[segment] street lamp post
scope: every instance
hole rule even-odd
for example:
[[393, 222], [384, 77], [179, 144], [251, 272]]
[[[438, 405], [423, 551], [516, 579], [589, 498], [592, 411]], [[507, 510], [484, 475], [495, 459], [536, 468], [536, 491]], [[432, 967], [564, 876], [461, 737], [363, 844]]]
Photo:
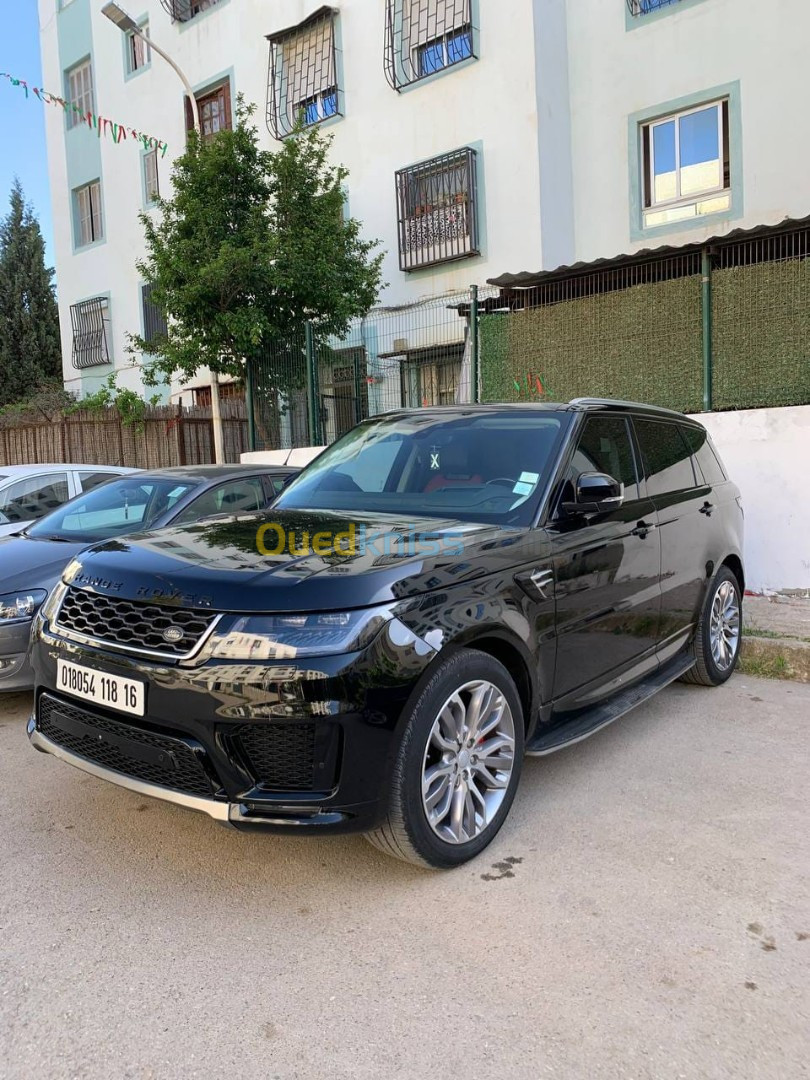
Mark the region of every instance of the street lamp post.
[[[174, 60], [149, 37], [145, 34], [132, 17], [127, 14], [119, 5], [111, 0], [102, 7], [102, 14], [117, 26], [123, 33], [132, 33], [141, 38], [148, 46], [168, 63], [178, 76], [184, 87], [190, 103], [194, 128], [198, 134], [202, 136], [198, 104], [192, 86], [184, 73]], [[219, 389], [219, 375], [212, 372], [211, 385], [212, 419], [215, 461], [218, 465], [224, 462], [224, 446]]]

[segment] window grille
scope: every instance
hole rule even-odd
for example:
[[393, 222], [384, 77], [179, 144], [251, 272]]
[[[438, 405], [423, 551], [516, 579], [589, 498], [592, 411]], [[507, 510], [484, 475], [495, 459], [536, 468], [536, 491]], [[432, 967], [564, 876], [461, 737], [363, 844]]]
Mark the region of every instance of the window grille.
[[386, 0], [386, 17], [384, 67], [389, 84], [397, 91], [439, 71], [476, 56], [471, 0]]
[[71, 305], [70, 310], [73, 340], [72, 353], [73, 368], [82, 369], [110, 363], [107, 339], [108, 317], [108, 303], [105, 297], [97, 297]]
[[161, 4], [175, 22], [187, 22], [198, 14], [216, 5], [219, 0], [161, 0]]
[[336, 11], [333, 7], [323, 6], [298, 25], [268, 36], [269, 45], [268, 84], [266, 117], [268, 129], [279, 141], [289, 135], [300, 118], [307, 127], [334, 116], [343, 115], [343, 96], [339, 86], [335, 34]]
[[476, 152], [470, 148], [465, 148], [397, 172], [396, 177], [400, 269], [406, 271], [479, 254], [477, 213]]
[[645, 15], [678, 2], [680, 0], [627, 0], [628, 7], [631, 15], [635, 17]]

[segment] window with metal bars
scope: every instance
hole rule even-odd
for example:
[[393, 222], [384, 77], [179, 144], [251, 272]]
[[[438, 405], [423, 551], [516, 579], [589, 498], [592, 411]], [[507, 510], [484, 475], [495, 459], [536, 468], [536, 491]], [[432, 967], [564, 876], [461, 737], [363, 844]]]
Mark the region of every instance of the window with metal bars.
[[399, 171], [396, 175], [400, 269], [407, 272], [427, 266], [473, 256], [479, 254], [477, 212], [476, 151], [470, 148], [463, 149]]
[[170, 15], [173, 21], [180, 22], [186, 22], [202, 12], [215, 6], [220, 0], [161, 0], [161, 4]]
[[101, 189], [99, 181], [94, 181], [75, 190], [74, 194], [75, 238], [75, 245], [78, 249], [103, 239], [103, 223], [101, 201]]
[[141, 297], [144, 341], [150, 343], [156, 339], [165, 338], [168, 329], [166, 317], [151, 299], [153, 285], [144, 283], [141, 287]]
[[446, 68], [477, 56], [472, 14], [472, 0], [386, 0], [386, 15], [384, 63], [386, 76], [390, 85], [397, 91]]
[[342, 93], [339, 86], [335, 30], [336, 10], [328, 5], [320, 8], [301, 23], [268, 36], [269, 45], [268, 86], [266, 116], [268, 129], [279, 140], [288, 136], [300, 120], [307, 127], [342, 114]]
[[74, 368], [81, 369], [107, 364], [111, 361], [108, 346], [109, 306], [106, 297], [95, 297], [70, 306], [72, 334], [72, 363]]
[[627, 0], [628, 9], [633, 17], [642, 16], [672, 5], [679, 2], [679, 0]]
[[69, 129], [86, 122], [88, 112], [95, 112], [93, 78], [91, 61], [88, 59], [72, 68], [66, 73], [67, 95], [70, 104], [76, 108], [67, 109], [67, 125]]

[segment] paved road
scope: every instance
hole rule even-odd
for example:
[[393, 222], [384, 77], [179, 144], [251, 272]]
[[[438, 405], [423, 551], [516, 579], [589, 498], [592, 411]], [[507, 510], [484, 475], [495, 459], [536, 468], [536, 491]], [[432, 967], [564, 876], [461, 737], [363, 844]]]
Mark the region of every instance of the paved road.
[[0, 1072], [6, 1080], [38, 1078], [177, 1078], [238, 1076], [241, 1080], [475, 1076], [501, 1078], [744, 1078], [791, 1080], [806, 1075], [810, 1058], [810, 943], [808, 789], [810, 770], [810, 687], [738, 677], [718, 692], [677, 686], [593, 739], [549, 759], [529, 761], [511, 820], [484, 858], [452, 874], [430, 874], [388, 860], [359, 838], [305, 840], [242, 836], [194, 814], [119, 790], [28, 749], [24, 734], [27, 697], [0, 702], [0, 852]]

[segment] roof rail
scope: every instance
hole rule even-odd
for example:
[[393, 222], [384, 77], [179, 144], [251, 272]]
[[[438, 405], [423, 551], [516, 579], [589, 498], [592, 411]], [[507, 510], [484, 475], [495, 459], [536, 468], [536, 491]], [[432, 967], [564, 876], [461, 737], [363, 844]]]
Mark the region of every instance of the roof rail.
[[676, 416], [682, 418], [684, 414], [672, 409], [645, 403], [616, 399], [589, 397], [582, 397], [570, 400], [569, 404], [573, 406], [618, 406], [624, 408], [637, 408], [670, 416]]

